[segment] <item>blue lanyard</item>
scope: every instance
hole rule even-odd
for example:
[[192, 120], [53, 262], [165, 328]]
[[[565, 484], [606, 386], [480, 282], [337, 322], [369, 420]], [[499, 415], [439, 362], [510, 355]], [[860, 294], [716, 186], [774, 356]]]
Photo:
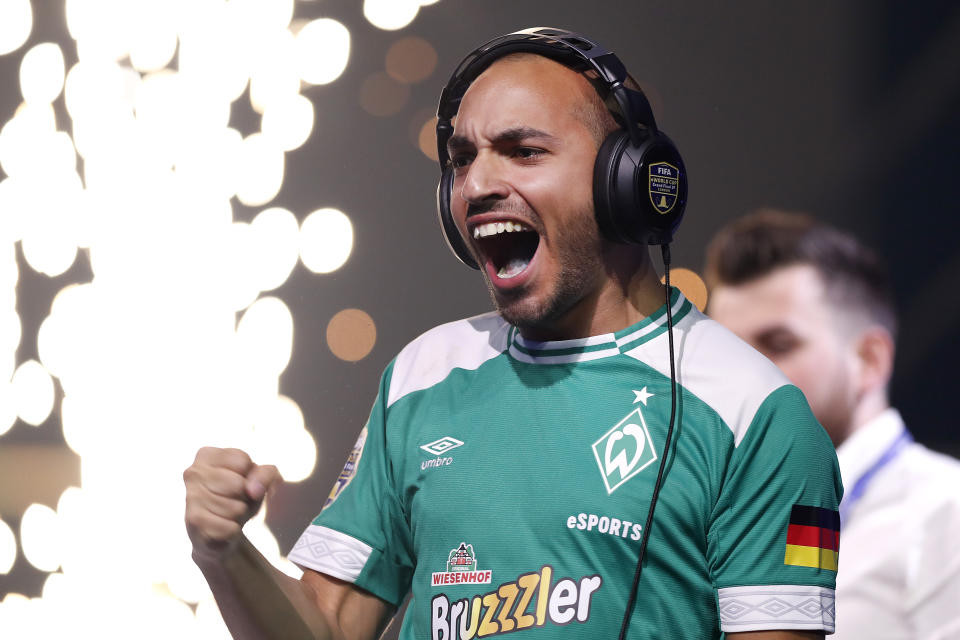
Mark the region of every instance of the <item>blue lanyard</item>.
[[845, 494], [839, 509], [841, 524], [846, 522], [854, 506], [862, 497], [875, 474], [897, 457], [907, 445], [914, 441], [909, 431], [904, 430], [873, 464], [855, 483], [850, 491]]

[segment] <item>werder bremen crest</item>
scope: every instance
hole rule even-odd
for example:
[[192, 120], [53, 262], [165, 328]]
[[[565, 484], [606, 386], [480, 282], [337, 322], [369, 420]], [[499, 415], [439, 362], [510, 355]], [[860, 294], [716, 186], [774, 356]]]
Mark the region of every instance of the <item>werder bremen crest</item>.
[[[640, 406], [636, 406], [634, 410], [609, 430], [593, 444], [592, 448], [606, 488], [609, 494], [658, 459], [658, 457]], [[637, 392], [637, 401], [646, 404], [646, 399], [651, 396], [644, 387], [643, 392]]]

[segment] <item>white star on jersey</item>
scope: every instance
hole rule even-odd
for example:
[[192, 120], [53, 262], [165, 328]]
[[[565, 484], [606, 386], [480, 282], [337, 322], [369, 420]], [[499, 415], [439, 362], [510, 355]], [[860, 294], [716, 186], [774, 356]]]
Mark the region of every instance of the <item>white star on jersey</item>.
[[634, 405], [638, 402], [642, 402], [645, 407], [647, 404], [647, 400], [655, 394], [648, 393], [646, 385], [641, 391], [633, 390], [635, 396]]

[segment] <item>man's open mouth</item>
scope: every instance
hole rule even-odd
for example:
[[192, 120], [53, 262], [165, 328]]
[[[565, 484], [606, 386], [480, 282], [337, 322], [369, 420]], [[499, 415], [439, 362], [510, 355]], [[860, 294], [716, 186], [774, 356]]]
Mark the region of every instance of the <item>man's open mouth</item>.
[[527, 268], [534, 256], [539, 244], [539, 234], [529, 227], [521, 223], [513, 221], [497, 221], [477, 225], [473, 230], [473, 235], [476, 245], [480, 251], [492, 264], [497, 277], [503, 279], [510, 279], [519, 275]]

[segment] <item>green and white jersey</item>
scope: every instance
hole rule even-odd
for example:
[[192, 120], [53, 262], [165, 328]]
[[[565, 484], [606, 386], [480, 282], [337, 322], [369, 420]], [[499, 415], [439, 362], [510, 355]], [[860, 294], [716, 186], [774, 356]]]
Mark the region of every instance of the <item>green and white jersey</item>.
[[[324, 509], [305, 531], [288, 557], [296, 564], [349, 581], [397, 606], [413, 590], [400, 638], [456, 640], [517, 633], [518, 638], [616, 638], [621, 625], [637, 561], [641, 535], [661, 459], [672, 405], [665, 307], [638, 324], [613, 334], [549, 343], [529, 342], [495, 313], [439, 326], [416, 339], [387, 367], [369, 421]], [[724, 633], [778, 628], [833, 631], [838, 528], [834, 519], [842, 491], [834, 448], [801, 395], [770, 362], [673, 292], [678, 391], [677, 420], [628, 636], [632, 640], [669, 637], [718, 638]]]

